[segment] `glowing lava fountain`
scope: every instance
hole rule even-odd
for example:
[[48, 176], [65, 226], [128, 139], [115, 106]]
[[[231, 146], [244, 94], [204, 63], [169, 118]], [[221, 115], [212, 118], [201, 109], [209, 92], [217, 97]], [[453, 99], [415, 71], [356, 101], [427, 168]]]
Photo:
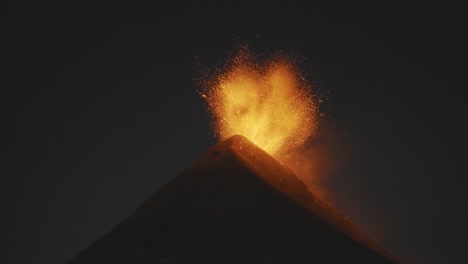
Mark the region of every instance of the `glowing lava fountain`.
[[223, 140], [237, 134], [244, 136], [276, 158], [280, 159], [282, 155], [300, 146], [314, 133], [317, 123], [317, 106], [310, 88], [301, 74], [297, 67], [289, 57], [282, 55], [275, 55], [268, 59], [260, 62], [256, 61], [254, 56], [248, 49], [243, 48], [226, 63], [225, 67], [212, 77], [203, 81], [203, 89], [200, 93], [208, 103], [213, 119], [213, 124], [216, 135], [219, 139]]

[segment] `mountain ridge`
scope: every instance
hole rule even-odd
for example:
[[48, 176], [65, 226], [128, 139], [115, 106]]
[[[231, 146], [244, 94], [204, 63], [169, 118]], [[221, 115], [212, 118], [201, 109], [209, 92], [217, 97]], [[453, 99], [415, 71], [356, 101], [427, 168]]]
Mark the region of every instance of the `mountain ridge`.
[[115, 228], [99, 239], [68, 264], [89, 263], [157, 263], [229, 263], [282, 263], [294, 260], [295, 263], [311, 263], [310, 261], [337, 263], [347, 259], [364, 263], [396, 263], [391, 257], [339, 215], [307, 190], [306, 186], [286, 167], [242, 136], [236, 135], [205, 151], [179, 175], [139, 206], [134, 213]]

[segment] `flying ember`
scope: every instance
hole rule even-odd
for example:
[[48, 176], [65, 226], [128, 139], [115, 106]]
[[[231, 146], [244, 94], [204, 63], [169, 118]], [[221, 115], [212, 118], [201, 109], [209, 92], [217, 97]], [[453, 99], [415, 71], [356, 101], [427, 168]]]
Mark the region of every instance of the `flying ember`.
[[281, 158], [281, 156], [300, 146], [314, 133], [317, 123], [317, 107], [311, 89], [291, 59], [283, 55], [276, 55], [266, 60], [258, 62], [250, 51], [245, 48], [239, 51], [226, 65], [213, 76], [203, 82], [204, 86], [201, 95], [207, 101], [213, 120], [213, 126], [217, 137], [222, 140], [237, 134], [244, 136], [276, 158]]

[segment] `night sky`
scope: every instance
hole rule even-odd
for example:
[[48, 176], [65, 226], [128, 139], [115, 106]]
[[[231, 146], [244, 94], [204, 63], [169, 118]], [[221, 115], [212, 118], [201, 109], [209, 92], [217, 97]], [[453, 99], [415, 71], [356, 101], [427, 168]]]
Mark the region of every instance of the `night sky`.
[[422, 2], [412, 5], [399, 5], [378, 1], [360, 5], [320, 4], [298, 5], [291, 3], [250, 4], [242, 3], [177, 3], [165, 8], [154, 0], [152, 5], [103, 4], [99, 5], [11, 4], [1, 9], [2, 25], [2, 148], [6, 158], [0, 178], [0, 263], [64, 263], [131, 214], [136, 207], [182, 170], [201, 152], [216, 143], [204, 102], [196, 92], [200, 69], [217, 67], [240, 42], [247, 42], [254, 52], [262, 54], [283, 50], [297, 55], [297, 61], [314, 88], [326, 97], [323, 107], [326, 116], [321, 129], [330, 128], [339, 135], [332, 149], [348, 160], [322, 181], [338, 210], [349, 217], [404, 263], [468, 263], [468, 212], [465, 96], [468, 85], [467, 40], [468, 2], [454, 2], [441, 6]]

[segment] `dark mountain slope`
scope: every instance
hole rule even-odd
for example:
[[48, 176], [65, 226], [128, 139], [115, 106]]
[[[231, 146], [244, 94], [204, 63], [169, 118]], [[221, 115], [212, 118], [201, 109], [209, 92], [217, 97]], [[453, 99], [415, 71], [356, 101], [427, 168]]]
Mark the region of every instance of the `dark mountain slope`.
[[309, 192], [304, 184], [296, 178], [292, 172], [266, 153], [241, 136], [234, 136], [203, 153], [199, 158], [178, 176], [140, 206], [135, 213], [72, 260], [68, 264], [114, 263], [266, 263], [395, 263], [391, 258], [351, 225]]

